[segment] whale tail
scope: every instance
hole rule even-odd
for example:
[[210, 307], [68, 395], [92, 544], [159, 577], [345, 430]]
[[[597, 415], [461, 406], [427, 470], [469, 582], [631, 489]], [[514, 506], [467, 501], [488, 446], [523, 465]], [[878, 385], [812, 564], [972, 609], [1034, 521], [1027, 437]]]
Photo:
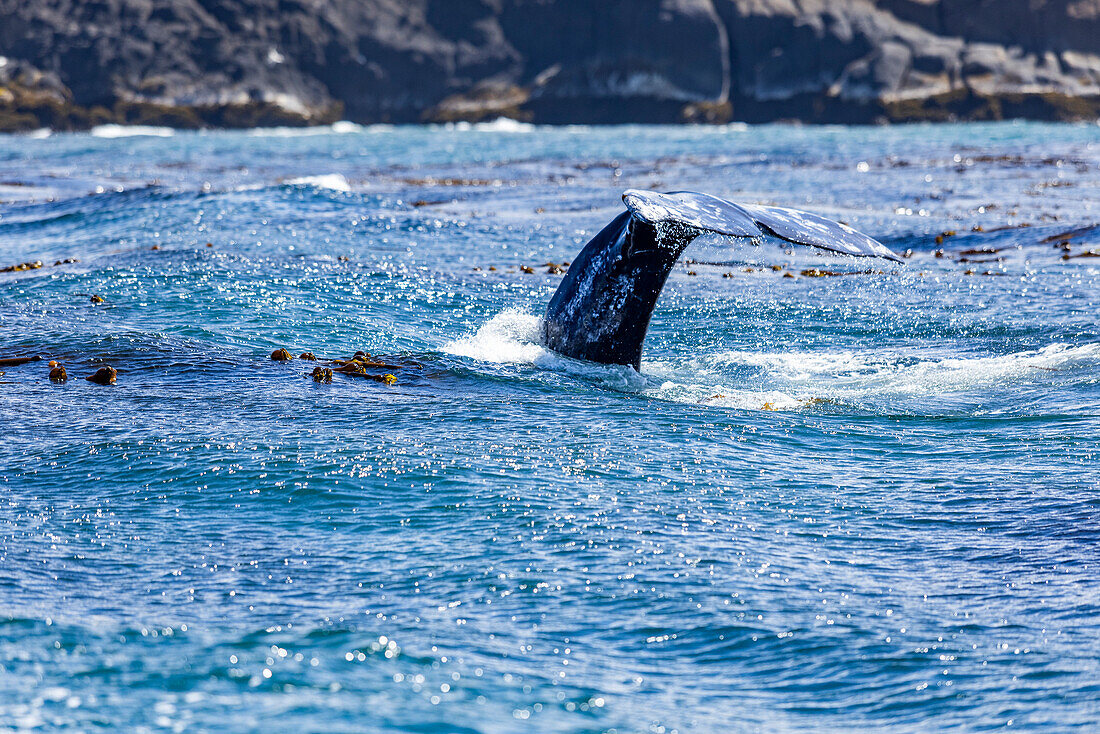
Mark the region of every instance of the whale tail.
[[736, 203], [696, 192], [659, 193], [629, 189], [622, 196], [627, 209], [595, 236], [576, 257], [549, 304], [542, 328], [545, 346], [567, 356], [602, 363], [640, 367], [642, 346], [655, 303], [675, 262], [688, 244], [704, 233], [755, 239], [767, 234], [797, 244], [859, 257], [878, 257], [901, 262], [901, 258], [880, 243], [842, 223], [794, 209]]

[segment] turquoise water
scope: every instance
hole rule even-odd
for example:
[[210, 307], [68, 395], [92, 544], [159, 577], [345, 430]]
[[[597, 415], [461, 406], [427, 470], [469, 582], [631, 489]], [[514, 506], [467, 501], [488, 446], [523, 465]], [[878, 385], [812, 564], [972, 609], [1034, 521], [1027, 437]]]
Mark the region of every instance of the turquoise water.
[[[890, 127], [359, 128], [344, 124], [334, 130], [140, 135], [107, 127], [85, 135], [0, 136], [0, 266], [41, 259], [45, 268], [0, 274], [0, 356], [39, 354], [64, 363], [70, 382], [51, 384], [44, 361], [0, 370], [0, 731], [628, 732], [989, 729], [1095, 729], [1100, 723], [1100, 258], [1062, 257], [1100, 249], [1100, 230], [1057, 236], [1100, 221], [1100, 127], [1023, 124]], [[904, 266], [705, 238], [692, 245], [672, 275], [655, 313], [640, 372], [565, 360], [538, 345], [538, 318], [560, 280], [543, 263], [567, 261], [618, 212], [623, 188], [696, 189], [739, 200], [796, 206], [844, 220], [909, 256]], [[360, 350], [422, 365], [398, 369], [393, 387], [339, 376], [329, 386], [306, 379], [313, 363], [269, 360], [277, 347], [334, 359]], [[116, 386], [99, 386], [81, 379], [106, 363], [118, 369]], [[879, 272], [808, 278], [806, 269]]]

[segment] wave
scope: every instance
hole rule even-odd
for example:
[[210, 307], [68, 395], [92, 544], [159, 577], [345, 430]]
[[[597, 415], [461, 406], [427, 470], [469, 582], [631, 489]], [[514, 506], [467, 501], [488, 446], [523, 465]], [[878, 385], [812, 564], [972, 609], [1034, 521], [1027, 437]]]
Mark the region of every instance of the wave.
[[463, 122], [446, 123], [444, 129], [459, 131], [502, 132], [513, 133], [527, 133], [537, 130], [537, 126], [531, 123], [523, 122], [505, 117], [499, 117], [492, 121], [475, 123]]
[[442, 351], [486, 363], [531, 365], [540, 369], [560, 372], [619, 390], [640, 393], [659, 400], [753, 410], [798, 410], [829, 403], [876, 404], [893, 399], [936, 397], [1011, 386], [1031, 379], [1049, 379], [1049, 374], [1084, 369], [1092, 372], [1100, 367], [1100, 344], [1069, 345], [1056, 343], [1039, 349], [995, 356], [919, 358], [894, 353], [845, 351], [824, 353], [728, 351], [697, 357], [682, 363], [662, 360], [644, 360], [641, 375], [628, 367], [596, 364], [567, 358], [544, 347], [541, 342], [541, 317], [509, 308], [493, 317], [474, 333], [447, 343]]
[[321, 189], [327, 189], [340, 192], [347, 192], [351, 190], [350, 185], [346, 177], [338, 173], [332, 173], [319, 175], [300, 177], [288, 180], [284, 182], [289, 185], [310, 186]]
[[34, 230], [40, 227], [67, 221], [83, 230], [99, 222], [108, 221], [121, 212], [132, 215], [142, 206], [160, 206], [156, 202], [166, 202], [181, 197], [188, 198], [191, 194], [168, 190], [156, 185], [148, 185], [131, 188], [119, 187], [91, 192], [83, 191], [73, 196], [8, 204], [0, 221], [0, 230], [6, 235]]
[[327, 130], [332, 133], [339, 134], [352, 134], [361, 132], [365, 129], [363, 126], [353, 122], [345, 120], [341, 120], [333, 123], [327, 127]]
[[[1036, 350], [989, 357], [949, 357], [922, 359], [871, 352], [801, 353], [730, 351], [692, 359], [685, 366], [659, 362], [643, 363], [643, 371], [652, 377], [666, 378], [654, 395], [663, 399], [746, 409], [793, 410], [834, 403], [881, 408], [899, 401], [911, 407], [938, 404], [954, 395], [969, 401], [975, 395], [987, 395], [992, 389], [1017, 387], [1029, 381], [1051, 379], [1050, 373], [1067, 372], [1081, 367], [1093, 371], [1100, 366], [1100, 344], [1073, 346], [1058, 344]], [[744, 389], [749, 384], [759, 389]]]
[[[658, 399], [681, 403], [702, 404], [744, 410], [790, 411], [810, 407], [822, 402], [822, 398], [777, 390], [758, 390], [735, 388], [723, 383], [683, 383], [668, 379], [649, 391], [650, 396]], [[642, 365], [649, 372], [653, 365]]]
[[306, 137], [333, 134], [343, 134], [366, 133], [392, 131], [395, 126], [387, 124], [361, 125], [347, 120], [336, 122], [330, 125], [323, 125], [303, 127], [266, 127], [250, 129], [246, 134], [251, 137]]
[[169, 127], [155, 126], [106, 124], [94, 127], [89, 133], [94, 137], [110, 139], [139, 136], [164, 137], [170, 137], [175, 134], [175, 130]]
[[644, 388], [647, 381], [632, 368], [614, 365], [604, 365], [567, 358], [546, 348], [541, 342], [541, 317], [515, 309], [506, 309], [478, 329], [474, 334], [459, 338], [443, 346], [442, 351], [451, 355], [465, 357], [484, 363], [529, 365], [545, 370], [560, 372], [616, 389], [634, 391]]
[[548, 349], [541, 342], [541, 317], [515, 309], [507, 309], [494, 317], [472, 334], [450, 342], [443, 347], [443, 352], [487, 363], [506, 364], [526, 364], [545, 370], [560, 372], [610, 388], [674, 402], [715, 405], [722, 407], [762, 410], [794, 410], [812, 404], [815, 400], [777, 390], [752, 390], [731, 388], [711, 380], [706, 384], [685, 381], [684, 371], [662, 362], [644, 362], [642, 374], [626, 366], [600, 364], [567, 358]]
[[869, 393], [905, 396], [935, 395], [1011, 383], [1045, 373], [1066, 371], [1083, 366], [1092, 368], [1100, 364], [1100, 344], [1069, 345], [1055, 344], [1038, 349], [993, 356], [967, 357], [911, 358], [903, 355], [877, 352], [801, 353], [762, 353], [742, 351], [729, 351], [696, 360], [696, 365], [704, 368], [737, 366], [757, 369], [783, 385], [814, 387], [841, 397], [863, 396]]

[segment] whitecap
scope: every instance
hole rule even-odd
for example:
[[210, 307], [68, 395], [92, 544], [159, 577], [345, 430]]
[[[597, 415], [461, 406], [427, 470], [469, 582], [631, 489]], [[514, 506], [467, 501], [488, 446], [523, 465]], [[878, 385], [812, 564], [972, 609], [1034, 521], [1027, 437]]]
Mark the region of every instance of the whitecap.
[[498, 132], [525, 133], [534, 131], [538, 128], [534, 124], [520, 121], [505, 117], [500, 117], [492, 121], [476, 123], [473, 128], [479, 131]]
[[308, 137], [328, 134], [332, 132], [331, 126], [309, 126], [307, 127], [265, 127], [253, 128], [244, 133], [249, 137], [272, 137], [279, 138]]
[[350, 185], [346, 177], [338, 173], [317, 175], [301, 177], [287, 180], [285, 183], [292, 185], [312, 186], [316, 188], [327, 189], [340, 192], [347, 192], [351, 190]]
[[110, 139], [139, 136], [164, 137], [170, 137], [175, 134], [175, 130], [169, 127], [157, 126], [105, 124], [94, 127], [90, 132], [93, 137]]
[[519, 121], [511, 118], [501, 117], [491, 121], [472, 123], [462, 121], [444, 124], [444, 128], [453, 131], [468, 131], [518, 133], [528, 133], [536, 130], [537, 126], [531, 123]]
[[360, 125], [350, 121], [342, 120], [334, 123], [330, 126], [331, 132], [338, 134], [348, 134], [362, 132], [364, 128]]
[[286, 138], [309, 137], [333, 134], [351, 134], [365, 132], [377, 132], [388, 129], [392, 129], [392, 125], [373, 125], [365, 127], [356, 123], [344, 120], [336, 122], [330, 125], [319, 125], [299, 127], [261, 127], [248, 130], [245, 134], [250, 137], [265, 137]]

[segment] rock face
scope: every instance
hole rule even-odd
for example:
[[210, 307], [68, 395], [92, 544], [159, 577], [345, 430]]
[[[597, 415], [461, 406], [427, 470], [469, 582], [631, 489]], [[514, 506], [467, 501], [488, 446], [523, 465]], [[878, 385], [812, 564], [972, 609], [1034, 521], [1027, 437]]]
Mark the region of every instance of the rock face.
[[715, 4], [730, 34], [735, 112], [748, 119], [795, 118], [842, 122], [925, 119], [996, 119], [1013, 116], [1065, 119], [1096, 116], [1100, 91], [1100, 0], [788, 0], [734, 0]]
[[1011, 116], [1068, 119], [1097, 116], [1100, 105], [1100, 0], [585, 0], [33, 0], [0, 0], [0, 131], [36, 127], [77, 128], [104, 122], [168, 124], [181, 127], [324, 123], [343, 118], [367, 123], [491, 119], [502, 115], [539, 122], [649, 122], [801, 119], [822, 122], [863, 122], [918, 119], [994, 119]]

